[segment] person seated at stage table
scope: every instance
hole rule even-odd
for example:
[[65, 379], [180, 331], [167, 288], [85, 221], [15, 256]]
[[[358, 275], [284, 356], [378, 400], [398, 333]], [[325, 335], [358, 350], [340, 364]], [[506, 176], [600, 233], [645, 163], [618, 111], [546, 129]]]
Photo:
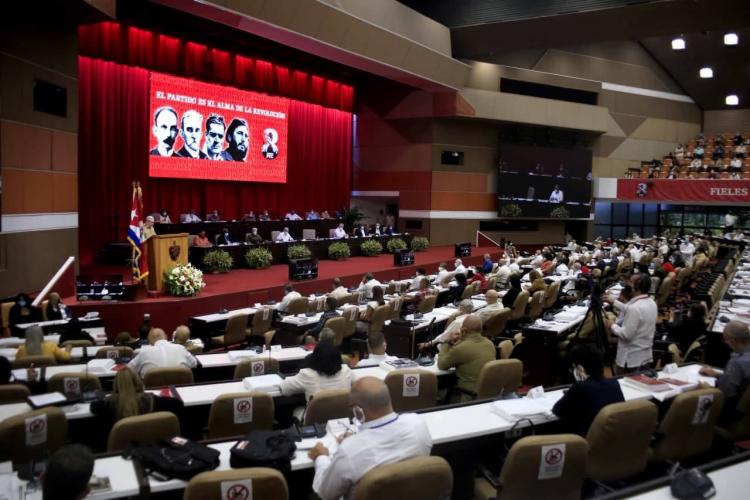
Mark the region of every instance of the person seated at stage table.
[[287, 283], [284, 287], [284, 296], [281, 302], [278, 304], [277, 309], [280, 312], [286, 312], [292, 300], [296, 299], [301, 297], [301, 294], [296, 291], [291, 283]]
[[380, 236], [384, 234], [381, 227], [380, 223], [376, 223], [370, 230], [370, 234], [376, 236]]
[[200, 231], [192, 240], [192, 246], [208, 248], [214, 246], [208, 238], [205, 231]]
[[732, 351], [723, 373], [704, 365], [700, 370], [700, 374], [717, 378], [716, 387], [721, 390], [725, 398], [723, 409], [718, 423], [723, 427], [730, 427], [743, 416], [737, 409], [738, 404], [750, 385], [750, 330], [748, 325], [738, 320], [732, 320], [725, 325], [722, 336], [724, 341]]
[[156, 232], [153, 226], [155, 221], [154, 217], [149, 215], [146, 218], [143, 224], [141, 234], [141, 241], [142, 243], [152, 237], [156, 235]]
[[397, 234], [396, 230], [395, 230], [394, 226], [390, 225], [385, 225], [383, 228], [383, 234], [388, 235], [392, 235]]
[[156, 222], [163, 224], [171, 224], [172, 222], [170, 217], [166, 209], [161, 209], [159, 213], [159, 220]]
[[263, 243], [264, 239], [258, 234], [258, 230], [256, 226], [251, 228], [251, 233], [246, 236], [246, 243], [251, 244], [259, 244]]
[[325, 220], [331, 219], [331, 217], [328, 211], [324, 209], [320, 216], [320, 219]]
[[[168, 411], [176, 414], [180, 413], [184, 406], [180, 398], [164, 397], [158, 396], [149, 392], [145, 392], [142, 380], [134, 370], [128, 368], [118, 372], [113, 381], [112, 392], [109, 396], [103, 399], [92, 401], [90, 405], [90, 410], [92, 414], [103, 417], [113, 423], [125, 418], [161, 411]], [[178, 346], [181, 350], [185, 350], [183, 346]]]
[[337, 277], [332, 280], [332, 291], [327, 296], [333, 297], [338, 300], [350, 294], [346, 287], [343, 286], [340, 278]]
[[366, 237], [368, 234], [368, 232], [365, 226], [366, 225], [360, 224], [353, 232], [353, 236], [358, 237]]
[[397, 414], [393, 411], [389, 391], [384, 382], [374, 377], [362, 377], [352, 385], [351, 401], [356, 417], [361, 423], [361, 431], [350, 436], [346, 434], [342, 437], [337, 449], [332, 453], [320, 441], [308, 453], [308, 457], [314, 462], [315, 472], [312, 489], [321, 500], [331, 500], [343, 498], [351, 498], [353, 489], [363, 476], [377, 466], [394, 463], [416, 457], [430, 455], [432, 447], [432, 439], [421, 415], [410, 413]]
[[554, 406], [552, 412], [559, 417], [564, 428], [564, 432], [571, 432], [585, 437], [594, 419], [601, 409], [607, 405], [624, 401], [624, 397], [617, 379], [604, 378], [603, 363], [603, 355], [594, 343], [583, 343], [574, 346], [571, 350], [569, 357], [572, 365], [575, 382]]
[[148, 345], [143, 346], [138, 354], [128, 363], [128, 367], [142, 377], [150, 370], [154, 368], [179, 367], [195, 368], [197, 361], [183, 346], [169, 342], [165, 333], [161, 328], [152, 328], [148, 335]]
[[270, 221], [271, 219], [270, 215], [268, 210], [264, 210], [263, 213], [258, 216], [258, 220], [261, 221]]
[[495, 347], [492, 341], [482, 336], [482, 321], [477, 315], [469, 314], [462, 322], [459, 330], [453, 331], [442, 346], [438, 358], [438, 368], [442, 370], [448, 370], [455, 367], [458, 381], [457, 387], [466, 391], [475, 392], [480, 371], [487, 362], [495, 360]]
[[31, 356], [44, 356], [53, 358], [59, 363], [70, 361], [71, 357], [70, 352], [73, 346], [69, 345], [64, 348], [60, 348], [57, 343], [44, 340], [44, 336], [42, 328], [38, 326], [31, 326], [25, 330], [25, 343], [19, 346], [16, 352], [15, 359], [19, 360]]
[[337, 239], [342, 239], [347, 237], [348, 236], [343, 223], [339, 223], [337, 227], [335, 228], [333, 233], [333, 237]]
[[387, 344], [383, 333], [379, 331], [375, 331], [368, 334], [367, 339], [368, 353], [368, 357], [360, 360], [356, 366], [357, 368], [373, 366], [377, 366], [384, 361], [391, 361], [399, 358], [396, 356], [387, 355]]
[[90, 482], [94, 468], [95, 460], [93, 453], [88, 447], [80, 444], [68, 444], [55, 451], [50, 457], [40, 478], [42, 491], [41, 498], [48, 500], [54, 499], [59, 500], [76, 500], [88, 497], [91, 490]]
[[509, 277], [510, 288], [502, 298], [502, 302], [504, 307], [512, 308], [518, 296], [522, 291], [521, 282], [521, 277], [517, 274], [511, 274], [510, 279]]
[[78, 319], [72, 318], [65, 326], [59, 337], [58, 342], [60, 346], [64, 346], [66, 342], [83, 340], [91, 342], [92, 346], [96, 344], [96, 340], [93, 335], [89, 334], [87, 331], [83, 330], [81, 324]]
[[224, 227], [221, 234], [219, 235], [218, 240], [218, 244], [221, 245], [231, 245], [235, 243], [235, 242], [231, 236], [228, 227]]
[[196, 211], [195, 209], [191, 209], [189, 213], [184, 216], [184, 218], [183, 222], [186, 223], [197, 223], [202, 222], [201, 218], [197, 216]]
[[374, 274], [367, 272], [363, 277], [359, 286], [356, 291], [359, 292], [364, 292], [362, 296], [366, 299], [371, 299], [373, 296], [373, 288], [382, 286], [381, 282], [374, 278]]
[[313, 210], [315, 209], [310, 209], [307, 213], [305, 217], [306, 220], [320, 220], [320, 216], [317, 211]]
[[306, 332], [307, 335], [311, 335], [317, 338], [320, 332], [324, 327], [328, 319], [334, 318], [340, 316], [337, 311], [338, 303], [337, 299], [329, 294], [326, 298], [326, 310], [322, 314], [317, 324], [311, 329]]
[[352, 374], [350, 368], [342, 362], [341, 352], [332, 342], [319, 342], [314, 349], [312, 354], [304, 359], [300, 370], [296, 375], [285, 378], [281, 384], [281, 393], [285, 396], [304, 393], [307, 401], [313, 398], [317, 391], [331, 389], [350, 389], [352, 380]]
[[65, 319], [68, 315], [67, 307], [61, 302], [60, 295], [56, 292], [51, 292], [48, 297], [48, 301], [45, 308], [45, 314], [48, 321], [59, 320]]
[[191, 340], [191, 333], [189, 327], [185, 325], [179, 325], [174, 331], [172, 340], [174, 344], [181, 345], [193, 355], [201, 353], [204, 349], [202, 347]]
[[218, 209], [214, 209], [211, 213], [207, 214], [206, 219], [207, 222], [215, 222], [222, 221], [223, 219], [220, 215]]
[[282, 231], [278, 234], [276, 238], [276, 242], [291, 242], [295, 241], [293, 237], [290, 235], [288, 227], [284, 227]]
[[242, 222], [253, 222], [257, 220], [257, 217], [251, 209], [248, 213], [244, 214], [242, 218], [241, 219]]
[[301, 218], [293, 209], [288, 212], [285, 215], [284, 219], [286, 220], [293, 221], [298, 221], [303, 219]]

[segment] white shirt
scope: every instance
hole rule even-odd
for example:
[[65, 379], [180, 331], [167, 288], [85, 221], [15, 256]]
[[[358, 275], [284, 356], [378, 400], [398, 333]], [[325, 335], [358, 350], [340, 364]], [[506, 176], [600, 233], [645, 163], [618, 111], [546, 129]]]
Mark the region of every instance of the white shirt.
[[695, 247], [692, 243], [688, 241], [688, 242], [680, 244], [679, 248], [680, 252], [683, 256], [686, 264], [691, 264], [693, 259], [693, 255], [695, 251]]
[[447, 278], [450, 274], [451, 273], [447, 270], [440, 270], [437, 275], [436, 280], [437, 285], [441, 285], [442, 281]]
[[347, 365], [342, 364], [339, 372], [332, 376], [326, 376], [319, 373], [311, 368], [303, 368], [295, 375], [284, 379], [281, 384], [281, 393], [286, 396], [304, 392], [307, 402], [320, 390], [337, 389], [350, 389], [352, 381], [352, 373], [350, 369]]
[[285, 215], [285, 219], [297, 221], [298, 220], [302, 220], [302, 219], [298, 214], [290, 212]]
[[153, 368], [180, 367], [194, 368], [197, 364], [196, 359], [181, 345], [172, 343], [164, 339], [158, 341], [153, 345], [143, 346], [138, 354], [128, 363], [128, 367], [137, 373], [142, 377]]
[[201, 219], [195, 214], [187, 214], [185, 217], [185, 222], [190, 223], [194, 223], [201, 222]]
[[555, 274], [563, 276], [568, 274], [569, 270], [568, 266], [563, 262], [558, 265], [555, 269]]
[[387, 353], [382, 355], [375, 354], [371, 354], [366, 358], [362, 359], [357, 363], [356, 367], [378, 366], [381, 362], [386, 361], [395, 360], [399, 357], [388, 355]]
[[461, 328], [464, 320], [470, 315], [467, 314], [462, 314], [456, 317], [445, 329], [442, 333], [435, 338], [432, 342], [434, 344], [441, 342], [445, 342], [449, 340], [454, 332], [458, 332]]
[[301, 298], [301, 294], [295, 291], [291, 291], [284, 296], [281, 302], [277, 307], [277, 311], [278, 310], [282, 312], [286, 312], [288, 308], [291, 301], [297, 298]]
[[658, 309], [653, 299], [646, 295], [640, 295], [630, 300], [625, 306], [622, 316], [622, 320], [612, 325], [612, 331], [618, 338], [618, 344], [616, 362], [620, 367], [636, 368], [645, 362], [653, 360], [652, 349]]
[[349, 292], [345, 287], [341, 286], [339, 286], [329, 293], [329, 297], [330, 296], [337, 299], [341, 298], [349, 294]]
[[339, 238], [337, 239], [345, 238], [347, 235], [346, 230], [340, 227], [338, 227], [334, 229], [334, 238]]
[[520, 267], [517, 262], [513, 262], [508, 266], [511, 272], [511, 274], [516, 274], [520, 272]]
[[276, 240], [278, 242], [290, 242], [294, 241], [294, 240], [291, 235], [287, 232], [282, 231], [277, 235]]
[[730, 214], [726, 214], [725, 217], [725, 225], [728, 226], [735, 226], [738, 218], [736, 215]]
[[454, 274], [466, 274], [466, 268], [463, 264], [459, 264], [454, 270]]
[[432, 439], [428, 429], [421, 416], [413, 413], [400, 414], [391, 413], [383, 417], [363, 424], [360, 431], [342, 441], [332, 456], [322, 455], [315, 459], [315, 474], [313, 482], [313, 490], [324, 500], [332, 500], [341, 498], [350, 499], [354, 487], [363, 476], [376, 466], [398, 462], [419, 456], [426, 456], [430, 454], [432, 446]]
[[483, 325], [496, 313], [504, 309], [504, 305], [502, 303], [500, 298], [498, 298], [498, 301], [492, 304], [488, 304], [476, 313], [482, 321]]
[[371, 299], [373, 295], [372, 289], [377, 286], [382, 288], [382, 285], [377, 279], [373, 278], [365, 283], [361, 283], [357, 290], [360, 292], [364, 292], [364, 298]]
[[549, 202], [556, 203], [561, 203], [563, 200], [563, 192], [560, 190], [554, 190], [551, 194], [550, 193]]

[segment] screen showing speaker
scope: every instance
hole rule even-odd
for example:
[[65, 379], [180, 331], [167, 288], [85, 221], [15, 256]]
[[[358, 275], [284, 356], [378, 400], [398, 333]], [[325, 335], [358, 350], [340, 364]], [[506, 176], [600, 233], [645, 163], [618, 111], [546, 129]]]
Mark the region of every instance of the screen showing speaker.
[[318, 263], [317, 259], [294, 259], [289, 261], [288, 268], [288, 280], [298, 280], [315, 279], [318, 275]]
[[459, 243], [455, 244], [454, 252], [454, 256], [460, 258], [467, 257], [471, 255], [471, 243], [467, 242]]
[[284, 183], [287, 176], [288, 119], [289, 99], [157, 73], [150, 74], [149, 146], [149, 173], [150, 177]]
[[589, 219], [591, 211], [592, 187], [592, 151], [581, 149], [570, 149], [514, 144], [501, 144], [500, 159], [498, 170], [498, 216], [505, 218]]
[[413, 265], [415, 261], [414, 251], [408, 250], [398, 250], [393, 253], [394, 262], [394, 266], [402, 266]]

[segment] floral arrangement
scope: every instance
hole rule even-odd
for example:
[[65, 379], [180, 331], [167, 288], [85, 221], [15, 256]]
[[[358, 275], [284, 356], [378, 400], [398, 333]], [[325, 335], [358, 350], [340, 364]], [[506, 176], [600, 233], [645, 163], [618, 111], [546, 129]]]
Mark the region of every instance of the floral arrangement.
[[556, 218], [569, 218], [570, 214], [568, 210], [564, 207], [560, 206], [552, 210], [550, 216]]
[[522, 215], [522, 211], [519, 205], [514, 203], [510, 203], [502, 206], [500, 211], [500, 215], [504, 217], [517, 217]]
[[412, 239], [411, 244], [411, 249], [415, 251], [425, 251], [430, 245], [429, 240], [425, 237], [417, 236]]
[[271, 251], [265, 247], [259, 247], [257, 248], [252, 248], [245, 253], [245, 259], [248, 266], [252, 269], [264, 269], [270, 267], [273, 259]]
[[405, 250], [408, 248], [406, 243], [403, 239], [399, 238], [392, 238], [387, 242], [386, 246], [389, 252], [393, 253], [396, 251]]
[[210, 272], [228, 273], [231, 269], [234, 263], [233, 257], [227, 252], [223, 250], [212, 250], [207, 252], [203, 259], [203, 264], [206, 270]]
[[203, 280], [203, 272], [189, 264], [184, 265], [180, 264], [166, 271], [164, 280], [167, 291], [172, 295], [179, 296], [195, 296], [207, 285]]
[[375, 240], [367, 240], [360, 245], [360, 250], [364, 256], [376, 256], [383, 252], [383, 247], [381, 243]]
[[328, 248], [328, 255], [329, 259], [334, 260], [343, 260], [347, 259], [350, 255], [350, 249], [347, 243], [341, 242], [335, 242], [330, 244]]
[[288, 247], [287, 251], [287, 255], [290, 260], [302, 259], [311, 258], [311, 251], [306, 245], [302, 244], [296, 244]]

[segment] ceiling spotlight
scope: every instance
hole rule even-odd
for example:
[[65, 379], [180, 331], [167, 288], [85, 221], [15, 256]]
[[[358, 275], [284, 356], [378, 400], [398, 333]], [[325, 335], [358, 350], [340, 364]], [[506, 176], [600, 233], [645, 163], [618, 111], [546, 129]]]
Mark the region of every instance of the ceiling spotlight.
[[738, 35], [735, 33], [728, 33], [724, 35], [724, 44], [728, 46], [738, 45]]
[[739, 104], [739, 100], [737, 95], [733, 94], [726, 96], [725, 101], [726, 105], [735, 106]]
[[713, 70], [709, 67], [704, 67], [700, 69], [699, 73], [700, 77], [705, 79], [712, 78], [713, 76]]
[[684, 39], [680, 37], [681, 38], [676, 38], [672, 40], [671, 45], [673, 50], [683, 50], [686, 48], [686, 44]]

